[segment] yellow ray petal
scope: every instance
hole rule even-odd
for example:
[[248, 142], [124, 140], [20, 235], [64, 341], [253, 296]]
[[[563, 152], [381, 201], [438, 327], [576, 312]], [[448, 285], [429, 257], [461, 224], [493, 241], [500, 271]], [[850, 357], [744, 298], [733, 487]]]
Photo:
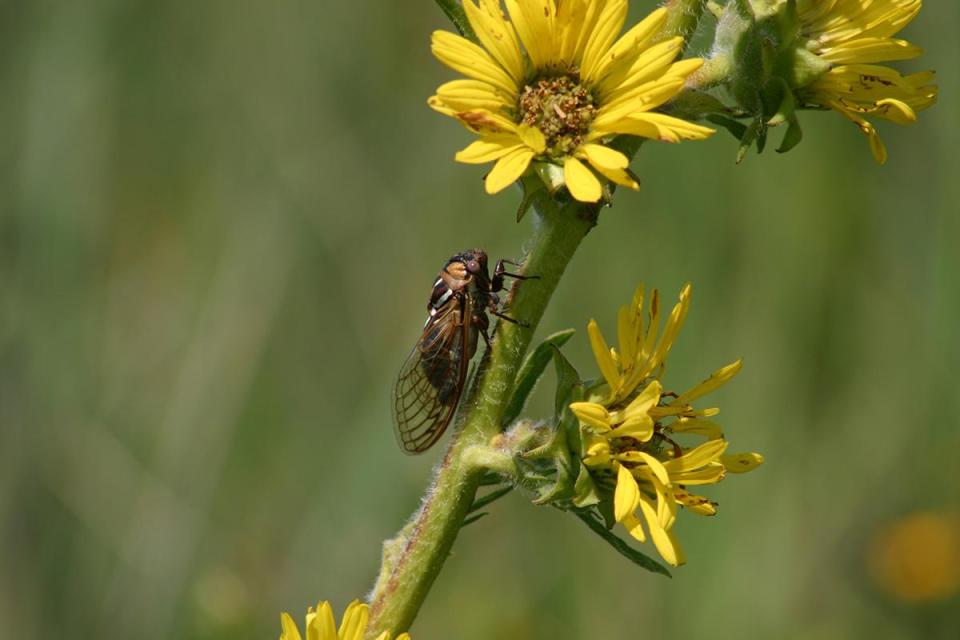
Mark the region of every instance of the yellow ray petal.
[[473, 0], [464, 0], [463, 5], [466, 15], [478, 38], [486, 49], [511, 77], [515, 84], [522, 81], [525, 73], [523, 57], [512, 28], [503, 18], [497, 6], [496, 12], [483, 9], [474, 4]]
[[456, 161], [469, 164], [482, 164], [494, 161], [524, 146], [518, 137], [512, 134], [496, 134], [480, 138], [472, 143], [466, 148], [458, 152], [455, 157]]
[[728, 443], [724, 440], [710, 440], [685, 453], [685, 454], [678, 458], [664, 462], [663, 464], [673, 478], [674, 474], [698, 469], [713, 461], [717, 460], [722, 453], [727, 449]]
[[599, 404], [588, 402], [576, 402], [569, 405], [570, 409], [582, 423], [600, 432], [606, 432], [610, 430], [610, 415], [607, 409]]
[[600, 370], [611, 390], [611, 393], [615, 393], [620, 383], [620, 375], [616, 364], [610, 354], [610, 349], [602, 335], [596, 321], [591, 319], [588, 325], [588, 334], [592, 350], [596, 361]]
[[564, 177], [566, 185], [573, 197], [580, 202], [598, 202], [602, 194], [602, 188], [600, 182], [592, 172], [576, 158], [568, 157], [564, 164]]
[[614, 496], [614, 517], [620, 523], [635, 511], [640, 501], [640, 492], [636, 481], [628, 469], [622, 465], [619, 465], [617, 483]]
[[511, 98], [515, 98], [517, 94], [517, 86], [508, 73], [481, 47], [463, 37], [445, 31], [439, 30], [432, 34], [431, 49], [436, 58], [449, 67], [471, 78], [483, 81], [500, 89]]
[[745, 473], [751, 471], [764, 463], [764, 457], [758, 453], [748, 452], [739, 454], [725, 455], [720, 457], [721, 462], [727, 470], [733, 473]]
[[533, 151], [524, 146], [509, 153], [499, 159], [485, 179], [485, 189], [488, 194], [495, 194], [512, 184], [525, 173], [534, 155]]
[[347, 608], [343, 615], [339, 631], [339, 640], [363, 640], [363, 635], [367, 626], [369, 615], [369, 609], [367, 605], [362, 603], [358, 600], [354, 600]]
[[337, 628], [332, 608], [329, 602], [322, 600], [317, 606], [312, 617], [308, 617], [306, 633], [307, 633], [307, 640], [338, 640]]
[[596, 25], [590, 35], [584, 50], [581, 69], [581, 77], [585, 83], [592, 84], [598, 79], [594, 74], [602, 59], [615, 41], [623, 26], [627, 12], [627, 0], [612, 0], [606, 6], [600, 15]]
[[693, 388], [677, 397], [671, 404], [676, 405], [690, 404], [695, 400], [714, 391], [723, 385], [735, 376], [742, 368], [742, 359], [738, 360], [712, 373], [707, 379], [693, 387]]
[[281, 615], [281, 628], [282, 630], [280, 640], [302, 640], [301, 636], [295, 622], [289, 614], [284, 611]]

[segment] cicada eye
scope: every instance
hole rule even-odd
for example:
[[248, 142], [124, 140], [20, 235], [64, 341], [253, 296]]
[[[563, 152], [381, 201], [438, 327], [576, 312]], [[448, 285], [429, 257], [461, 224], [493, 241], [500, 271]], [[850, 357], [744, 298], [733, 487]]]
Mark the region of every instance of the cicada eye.
[[480, 271], [480, 267], [479, 263], [475, 260], [470, 260], [467, 264], [467, 270], [472, 273], [477, 273]]

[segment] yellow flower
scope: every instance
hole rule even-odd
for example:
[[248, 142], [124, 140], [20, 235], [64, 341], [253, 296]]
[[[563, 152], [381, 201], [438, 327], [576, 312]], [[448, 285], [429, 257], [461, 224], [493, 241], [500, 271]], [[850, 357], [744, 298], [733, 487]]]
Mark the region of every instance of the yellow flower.
[[[306, 616], [305, 630], [307, 640], [363, 640], [367, 627], [369, 616], [369, 609], [367, 605], [355, 600], [346, 608], [338, 631], [331, 606], [327, 601], [320, 602], [316, 608], [310, 607]], [[279, 640], [302, 640], [302, 636], [291, 616], [284, 611], [281, 615], [281, 624], [282, 630]], [[387, 632], [382, 632], [375, 640], [391, 640], [391, 635]], [[405, 633], [398, 635], [396, 640], [410, 640], [409, 634]]]
[[[659, 294], [653, 290], [645, 328], [643, 321], [643, 287], [638, 288], [630, 306], [621, 308], [618, 321], [620, 352], [608, 347], [594, 320], [588, 328], [599, 368], [609, 388], [587, 401], [569, 405], [581, 423], [585, 446], [583, 462], [597, 481], [614, 485], [613, 506], [615, 519], [635, 538], [645, 542], [644, 522], [659, 553], [671, 566], [685, 563], [682, 549], [672, 530], [679, 505], [699, 515], [716, 515], [717, 503], [688, 491], [686, 487], [717, 483], [729, 473], [748, 472], [763, 463], [763, 457], [755, 452], [725, 455], [728, 445], [719, 426], [708, 419], [719, 413], [716, 408], [695, 409], [691, 403], [726, 383], [741, 369], [741, 361], [732, 362], [683, 394], [664, 393], [661, 380], [666, 358], [689, 308], [691, 285], [685, 285], [658, 342], [659, 317]], [[685, 447], [677, 439], [695, 437], [702, 441]]]
[[684, 44], [681, 37], [656, 40], [668, 16], [662, 7], [618, 38], [627, 14], [627, 0], [506, 0], [507, 15], [501, 9], [499, 0], [464, 0], [464, 10], [482, 46], [449, 32], [433, 32], [432, 51], [441, 62], [468, 78], [445, 83], [427, 102], [434, 110], [457, 119], [481, 138], [455, 155], [459, 162], [479, 164], [497, 162], [484, 181], [487, 193], [497, 193], [520, 178], [534, 161], [561, 176], [572, 196], [582, 202], [597, 202], [603, 191], [597, 174], [610, 181], [636, 190], [638, 186], [628, 169], [628, 157], [605, 145], [615, 136], [628, 135], [674, 142], [706, 138], [713, 130], [653, 111], [679, 93], [687, 77], [703, 64], [701, 59], [675, 60]]
[[869, 117], [885, 119], [902, 125], [911, 124], [917, 120], [916, 113], [929, 107], [936, 101], [938, 89], [933, 83], [934, 74], [930, 71], [903, 76], [894, 69], [875, 63], [911, 59], [921, 55], [922, 49], [894, 36], [917, 15], [921, 8], [921, 0], [799, 0], [798, 9], [802, 37], [807, 39], [806, 48], [831, 65], [829, 70], [800, 92], [799, 96], [804, 105], [832, 109], [853, 121], [868, 138], [874, 157], [879, 164], [886, 163], [887, 151]]

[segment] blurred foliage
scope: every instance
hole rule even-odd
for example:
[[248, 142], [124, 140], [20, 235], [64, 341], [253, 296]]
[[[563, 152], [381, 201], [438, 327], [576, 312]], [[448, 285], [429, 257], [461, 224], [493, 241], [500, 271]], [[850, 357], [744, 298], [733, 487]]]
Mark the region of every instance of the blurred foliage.
[[[420, 328], [431, 280], [447, 256], [466, 247], [483, 246], [493, 256], [518, 256], [530, 222], [513, 223], [519, 195], [484, 196], [481, 167], [456, 166], [451, 157], [470, 137], [426, 108], [425, 97], [452, 75], [429, 57], [428, 36], [445, 21], [432, 2], [381, 3], [88, 0], [80, 2], [8, 0], [0, 5], [0, 492], [0, 636], [11, 637], [227, 638], [277, 636], [281, 608], [299, 614], [321, 597], [341, 608], [372, 585], [381, 543], [414, 509], [441, 450], [413, 459], [399, 454], [390, 430], [387, 396], [393, 376]], [[717, 399], [732, 447], [764, 452], [766, 467], [715, 492], [721, 515], [706, 521], [688, 515], [677, 524], [691, 562], [670, 581], [640, 571], [607, 548], [579, 522], [513, 494], [493, 507], [493, 515], [465, 530], [414, 629], [417, 639], [657, 637], [830, 638], [955, 638], [957, 592], [934, 601], [902, 601], [872, 578], [870, 553], [904, 547], [871, 541], [915, 510], [949, 514], [958, 508], [960, 252], [957, 103], [960, 92], [960, 4], [930, 1], [905, 36], [927, 48], [911, 69], [938, 68], [942, 100], [912, 128], [882, 127], [892, 160], [877, 168], [859, 132], [835, 113], [806, 118], [806, 143], [787, 156], [767, 155], [733, 166], [734, 142], [720, 133], [706, 143], [645, 146], [634, 166], [644, 183], [640, 194], [620, 193], [573, 263], [540, 330], [579, 329], [565, 350], [584, 370], [592, 363], [583, 330], [590, 316], [612, 328], [617, 307], [641, 280], [668, 292], [694, 281], [693, 309], [672, 357], [670, 380], [683, 389], [714, 368], [743, 355], [746, 369]], [[649, 10], [653, 1], [633, 1], [633, 14]]]

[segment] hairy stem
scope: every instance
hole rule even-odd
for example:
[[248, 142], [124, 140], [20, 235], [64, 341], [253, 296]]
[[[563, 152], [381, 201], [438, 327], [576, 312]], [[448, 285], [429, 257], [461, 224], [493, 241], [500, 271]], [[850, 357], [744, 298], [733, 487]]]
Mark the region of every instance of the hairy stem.
[[409, 628], [446, 559], [479, 487], [485, 470], [471, 465], [465, 453], [472, 445], [486, 444], [501, 431], [501, 416], [510, 397], [516, 375], [534, 332], [561, 277], [581, 241], [596, 222], [599, 206], [572, 202], [560, 207], [548, 202], [536, 210], [534, 235], [530, 251], [524, 264], [524, 273], [540, 278], [516, 283], [508, 311], [528, 326], [499, 322], [491, 348], [487, 354], [469, 404], [464, 409], [450, 445], [418, 512], [397, 537], [385, 543], [383, 565], [371, 595], [371, 618], [367, 638], [374, 638], [385, 630], [395, 635]]
[[668, 12], [668, 18], [659, 39], [664, 40], [671, 37], [680, 36], [684, 37], [686, 47], [696, 30], [706, 5], [706, 0], [667, 0], [664, 4]]

